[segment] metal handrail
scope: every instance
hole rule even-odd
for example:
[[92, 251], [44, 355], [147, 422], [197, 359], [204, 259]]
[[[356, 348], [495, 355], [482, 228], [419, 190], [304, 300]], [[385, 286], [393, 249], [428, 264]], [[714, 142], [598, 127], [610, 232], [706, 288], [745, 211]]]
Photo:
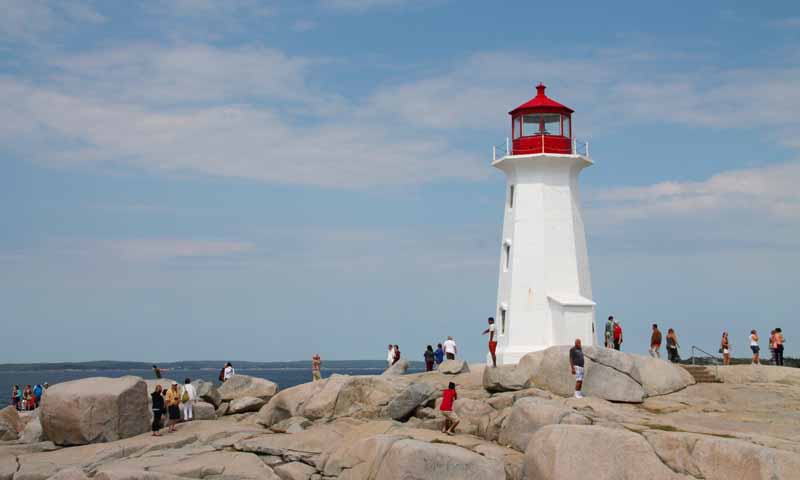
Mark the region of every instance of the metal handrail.
[[698, 351], [703, 353], [707, 356], [714, 360], [717, 364], [723, 360], [721, 358], [709, 353], [702, 349], [694, 345], [693, 344], [691, 348], [692, 352], [692, 365], [696, 364], [695, 363], [695, 351]]
[[[492, 145], [492, 161], [494, 162], [506, 156], [515, 154], [513, 151], [511, 140], [507, 137], [504, 144]], [[572, 144], [569, 152], [562, 152], [566, 154], [578, 155], [589, 158], [589, 142], [573, 138]], [[538, 150], [533, 150], [529, 152], [525, 151], [516, 152], [516, 154], [537, 153], [542, 153]], [[544, 150], [544, 145], [542, 145], [542, 150]], [[545, 138], [543, 134], [541, 138]]]

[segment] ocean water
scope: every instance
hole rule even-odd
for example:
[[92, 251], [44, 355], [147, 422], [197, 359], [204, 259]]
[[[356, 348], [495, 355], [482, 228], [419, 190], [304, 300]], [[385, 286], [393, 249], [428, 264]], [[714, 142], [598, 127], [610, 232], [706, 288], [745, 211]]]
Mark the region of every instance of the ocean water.
[[[130, 375], [137, 376], [147, 379], [156, 379], [152, 369], [130, 369], [124, 370], [102, 369], [93, 370], [79, 369], [1, 371], [0, 372], [0, 384], [6, 388], [6, 402], [10, 403], [11, 389], [16, 384], [21, 386], [47, 382], [52, 385], [62, 382], [93, 377], [110, 377], [114, 378]], [[237, 373], [270, 380], [278, 384], [280, 390], [311, 381], [312, 375], [309, 367], [278, 367], [250, 368], [244, 367], [235, 369]], [[219, 384], [218, 378], [219, 368], [175, 368], [163, 372], [162, 376], [182, 383], [187, 378], [194, 379], [201, 379]], [[326, 378], [333, 374], [360, 375], [377, 375], [383, 372], [383, 367], [346, 366], [346, 362], [336, 362], [345, 364], [330, 368], [322, 368], [322, 377]], [[424, 370], [413, 364], [407, 372], [414, 373]]]

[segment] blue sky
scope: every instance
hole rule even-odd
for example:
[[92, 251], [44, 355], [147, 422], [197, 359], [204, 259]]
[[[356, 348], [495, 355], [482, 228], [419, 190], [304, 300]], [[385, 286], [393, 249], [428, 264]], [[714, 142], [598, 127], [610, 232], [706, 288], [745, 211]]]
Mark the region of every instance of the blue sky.
[[685, 357], [693, 343], [713, 352], [722, 330], [729, 330], [735, 355], [746, 355], [748, 330], [783, 326], [789, 354], [800, 354], [792, 327], [797, 324], [800, 221], [800, 7], [794, 2], [736, 5], [732, 2], [680, 2], [660, 5], [632, 2], [547, 4], [393, 0], [103, 2], [0, 0], [0, 219], [0, 310], [6, 343], [0, 361], [237, 359], [248, 360], [305, 359], [317, 351], [328, 359], [383, 358], [386, 343], [398, 343], [406, 356], [420, 360], [424, 346], [453, 334], [468, 359], [484, 358], [484, 319], [494, 311], [504, 190], [504, 176], [490, 167], [491, 146], [508, 136], [508, 110], [534, 96], [536, 82], [546, 82], [550, 96], [575, 109], [573, 132], [590, 143], [595, 165], [581, 176], [598, 321], [613, 313], [623, 323], [628, 351], [645, 352], [651, 322], [677, 328]]

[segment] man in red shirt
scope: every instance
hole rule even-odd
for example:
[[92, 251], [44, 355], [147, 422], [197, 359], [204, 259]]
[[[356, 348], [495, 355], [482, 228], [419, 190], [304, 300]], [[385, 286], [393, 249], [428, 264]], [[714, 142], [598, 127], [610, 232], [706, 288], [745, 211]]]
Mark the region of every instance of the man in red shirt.
[[623, 342], [622, 329], [618, 321], [616, 320], [614, 321], [613, 338], [614, 349], [619, 351], [622, 343]]
[[454, 431], [456, 427], [460, 422], [459, 418], [453, 410], [453, 403], [457, 398], [456, 385], [452, 382], [450, 382], [447, 389], [443, 391], [443, 400], [440, 408], [445, 418], [445, 423], [442, 432], [448, 435], [454, 435]]

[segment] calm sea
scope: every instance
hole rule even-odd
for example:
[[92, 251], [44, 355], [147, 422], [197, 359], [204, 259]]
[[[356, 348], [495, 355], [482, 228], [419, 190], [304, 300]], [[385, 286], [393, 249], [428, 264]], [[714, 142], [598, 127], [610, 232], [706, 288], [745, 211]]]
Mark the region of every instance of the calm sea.
[[[129, 375], [137, 376], [147, 379], [155, 379], [152, 369], [112, 370], [105, 369], [99, 370], [66, 370], [0, 371], [0, 384], [6, 388], [6, 402], [10, 402], [11, 390], [14, 384], [22, 385], [48, 382], [51, 385], [62, 382], [91, 377], [119, 377]], [[308, 382], [312, 380], [310, 368], [306, 367], [248, 368], [236, 368], [236, 373], [267, 379], [277, 383], [280, 389], [284, 389], [300, 384]], [[198, 379], [218, 383], [219, 369], [203, 368], [201, 369], [173, 369], [163, 372], [163, 377], [175, 380], [183, 383], [184, 379], [189, 378], [193, 380]], [[334, 368], [322, 368], [323, 379], [333, 374], [362, 375], [376, 375], [382, 373], [383, 368], [377, 367], [350, 367], [346, 365], [338, 365]], [[423, 370], [412, 364], [409, 373], [415, 373]]]

